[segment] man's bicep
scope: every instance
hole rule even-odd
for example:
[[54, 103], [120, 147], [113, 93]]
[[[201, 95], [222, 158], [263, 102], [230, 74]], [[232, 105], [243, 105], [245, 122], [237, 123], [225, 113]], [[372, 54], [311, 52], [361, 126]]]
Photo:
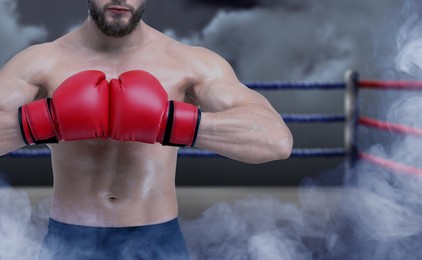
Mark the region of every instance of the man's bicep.
[[203, 61], [197, 70], [199, 76], [196, 84], [194, 90], [196, 100], [204, 111], [213, 112], [217, 112], [252, 103], [256, 103], [268, 107], [269, 105], [264, 97], [257, 92], [250, 89], [243, 84], [238, 78], [232, 66], [222, 57], [208, 50], [202, 49], [201, 55], [197, 55], [202, 58], [201, 60]]
[[14, 57], [0, 69], [0, 111], [9, 111], [16, 110], [20, 106], [33, 100], [36, 96], [40, 89], [33, 81], [37, 75], [33, 69], [29, 69], [27, 64], [31, 54], [27, 51], [23, 51]]
[[256, 104], [274, 112], [274, 109], [265, 97], [258, 92], [250, 89], [240, 82], [234, 80], [229, 82], [227, 81], [220, 81], [210, 82], [201, 86], [198, 86], [197, 97], [198, 103], [203, 111], [210, 112], [215, 112], [227, 110], [233, 108], [242, 106], [250, 104]]

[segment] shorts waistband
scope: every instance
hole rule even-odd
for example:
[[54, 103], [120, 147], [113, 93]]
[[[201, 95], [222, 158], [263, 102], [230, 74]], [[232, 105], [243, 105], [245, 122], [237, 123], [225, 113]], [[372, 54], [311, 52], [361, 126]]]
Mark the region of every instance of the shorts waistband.
[[103, 227], [87, 226], [79, 225], [64, 223], [58, 221], [51, 218], [50, 217], [48, 225], [49, 232], [56, 232], [72, 234], [76, 235], [78, 234], [83, 235], [88, 233], [91, 234], [97, 234], [99, 235], [109, 233], [118, 234], [133, 233], [137, 233], [152, 236], [150, 235], [157, 236], [162, 235], [166, 233], [180, 230], [178, 218], [176, 218], [166, 222], [155, 224], [137, 226], [119, 227]]

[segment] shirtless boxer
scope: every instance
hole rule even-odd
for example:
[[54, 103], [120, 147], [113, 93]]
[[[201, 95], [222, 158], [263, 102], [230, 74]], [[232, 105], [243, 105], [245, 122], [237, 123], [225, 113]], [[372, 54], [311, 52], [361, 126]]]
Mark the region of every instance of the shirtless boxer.
[[151, 28], [141, 20], [145, 0], [88, 0], [89, 15], [86, 21], [77, 29], [52, 42], [29, 47], [12, 58], [0, 71], [0, 152], [4, 154], [27, 144], [49, 143], [54, 177], [54, 188], [50, 214], [49, 231], [44, 241], [40, 259], [187, 259], [186, 247], [177, 222], [178, 211], [174, 181], [178, 146], [192, 146], [209, 150], [233, 159], [248, 163], [260, 163], [289, 157], [292, 145], [292, 136], [280, 116], [263, 96], [241, 84], [229, 64], [222, 58], [207, 49], [184, 45]]

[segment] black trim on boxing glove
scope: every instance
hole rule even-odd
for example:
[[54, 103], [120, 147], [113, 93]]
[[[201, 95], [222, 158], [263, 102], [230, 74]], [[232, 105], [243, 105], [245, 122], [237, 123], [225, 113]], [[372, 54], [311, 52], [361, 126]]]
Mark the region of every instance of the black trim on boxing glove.
[[171, 146], [181, 146], [179, 145], [178, 145], [170, 143], [170, 140], [173, 126], [174, 114], [174, 103], [173, 101], [169, 101], [169, 106], [168, 117], [165, 132], [163, 139], [162, 145]]
[[197, 136], [200, 123], [201, 119], [201, 112], [198, 108], [197, 111], [197, 115], [195, 127], [193, 136], [191, 144], [175, 143], [170, 142], [173, 133], [173, 129], [175, 118], [175, 108], [174, 101], [169, 101], [168, 115], [165, 132], [163, 138], [162, 144], [168, 146], [172, 146], [183, 147], [188, 146], [193, 147], [196, 141]]

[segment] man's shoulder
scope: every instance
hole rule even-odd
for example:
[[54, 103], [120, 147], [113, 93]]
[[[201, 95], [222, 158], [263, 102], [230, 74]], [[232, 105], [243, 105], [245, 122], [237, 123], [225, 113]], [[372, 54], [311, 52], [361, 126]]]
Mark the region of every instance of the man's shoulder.
[[11, 58], [1, 69], [7, 68], [17, 70], [17, 71], [22, 70], [22, 65], [26, 68], [39, 68], [50, 63], [47, 61], [51, 61], [55, 59], [55, 52], [54, 50], [55, 48], [53, 43], [49, 42], [49, 43], [34, 44], [25, 48], [17, 53], [13, 56]]
[[45, 76], [54, 66], [56, 62], [57, 58], [54, 50], [55, 48], [53, 43], [43, 43], [41, 44], [37, 44], [27, 47], [16, 54], [1, 68], [1, 74], [10, 80], [13, 79], [24, 81], [34, 86], [38, 86], [45, 81]]
[[33, 60], [44, 59], [52, 58], [56, 52], [57, 48], [56, 44], [53, 42], [47, 42], [45, 43], [35, 44], [28, 47], [24, 49], [19, 53], [15, 56], [24, 58], [25, 59]]
[[180, 42], [176, 40], [171, 40], [167, 45], [166, 49], [169, 54], [175, 56], [181, 61], [186, 61], [190, 63], [193, 62], [197, 64], [200, 63], [214, 63], [219, 60], [223, 60], [223, 58], [215, 52], [203, 46], [196, 45], [189, 43]]
[[190, 68], [192, 70], [192, 74], [197, 74], [199, 70], [201, 72], [219, 69], [226, 69], [231, 66], [225, 59], [216, 52], [204, 46], [199, 45], [191, 42], [185, 42], [181, 40], [176, 39], [174, 36], [165, 34], [154, 30], [152, 34], [152, 40], [151, 42], [155, 49], [161, 49], [167, 57], [171, 57], [176, 60], [177, 60], [179, 64], [185, 65], [186, 68]]
[[216, 54], [212, 51], [204, 47], [197, 45], [192, 42], [186, 42], [182, 39], [178, 39], [175, 35], [165, 33], [157, 30], [149, 26], [148, 27], [149, 35], [151, 40], [150, 41], [151, 45], [155, 47], [161, 46], [160, 50], [161, 49], [170, 55], [174, 54], [179, 55], [183, 58], [190, 58], [193, 54], [193, 56], [197, 55], [206, 56], [215, 56]]
[[224, 68], [231, 66], [230, 65], [227, 60], [214, 51], [202, 46], [185, 44], [174, 45], [173, 48], [177, 48], [179, 50], [177, 55], [179, 60], [185, 61], [186, 64], [194, 65], [193, 67], [191, 66], [193, 70], [205, 71], [218, 70]]

